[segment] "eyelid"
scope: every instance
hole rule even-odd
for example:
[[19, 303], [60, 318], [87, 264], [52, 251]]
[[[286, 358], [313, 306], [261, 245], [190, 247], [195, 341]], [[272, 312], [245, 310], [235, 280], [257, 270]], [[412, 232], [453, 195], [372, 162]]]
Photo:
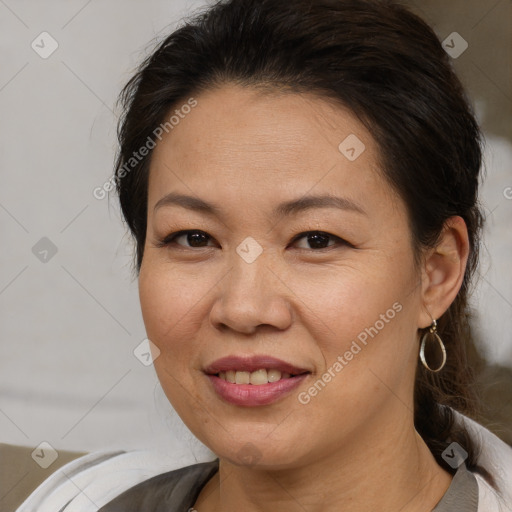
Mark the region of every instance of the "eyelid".
[[294, 236], [291, 241], [292, 244], [310, 234], [316, 234], [328, 236], [339, 243], [324, 248], [318, 249], [300, 249], [312, 252], [321, 252], [330, 250], [337, 247], [335, 246], [337, 245], [347, 246], [353, 248], [356, 247], [345, 239], [326, 231], [320, 230], [308, 230], [301, 232]]
[[[190, 233], [200, 233], [205, 235], [211, 239], [214, 238], [206, 232], [202, 230], [198, 229], [190, 229], [188, 230], [181, 230], [173, 232], [166, 236], [162, 239], [157, 241], [156, 246], [159, 247], [164, 247], [169, 245], [174, 242], [175, 239], [181, 236], [186, 235]], [[183, 246], [176, 244], [180, 247], [187, 249], [197, 249], [197, 248]], [[199, 248], [200, 250], [204, 248]]]

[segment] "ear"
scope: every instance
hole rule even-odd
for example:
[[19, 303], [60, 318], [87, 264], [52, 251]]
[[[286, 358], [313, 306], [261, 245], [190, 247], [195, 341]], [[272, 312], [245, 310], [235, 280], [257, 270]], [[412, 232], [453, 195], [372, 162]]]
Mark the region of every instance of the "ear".
[[438, 319], [449, 307], [457, 295], [463, 282], [469, 251], [469, 242], [466, 224], [460, 216], [449, 217], [445, 223], [439, 241], [435, 248], [429, 250], [426, 255], [422, 271], [422, 299], [423, 305], [418, 320], [418, 328], [424, 328], [430, 326], [433, 319]]

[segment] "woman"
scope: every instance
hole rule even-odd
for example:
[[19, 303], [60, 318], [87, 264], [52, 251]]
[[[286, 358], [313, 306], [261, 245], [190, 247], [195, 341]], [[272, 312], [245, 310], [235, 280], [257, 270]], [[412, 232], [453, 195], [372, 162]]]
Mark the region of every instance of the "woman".
[[229, 0], [217, 3], [171, 34], [151, 55], [121, 93], [125, 112], [120, 122], [120, 144], [115, 181], [124, 217], [136, 243], [136, 264], [142, 312], [159, 379], [169, 401], [192, 433], [218, 456], [213, 461], [177, 469], [144, 472], [124, 488], [120, 470], [108, 465], [120, 456], [79, 458], [67, 468], [77, 475], [88, 470], [89, 482], [108, 477], [117, 490], [94, 494], [94, 484], [89, 483], [89, 502], [61, 476], [32, 495], [38, 510], [52, 510], [165, 511], [369, 510], [416, 512], [495, 511], [511, 507], [512, 449], [469, 417], [477, 418], [466, 351], [469, 334], [466, 311], [469, 286], [476, 268], [482, 216], [477, 199], [481, 160], [481, 136], [466, 96], [437, 37], [424, 22], [397, 3], [373, 0]]

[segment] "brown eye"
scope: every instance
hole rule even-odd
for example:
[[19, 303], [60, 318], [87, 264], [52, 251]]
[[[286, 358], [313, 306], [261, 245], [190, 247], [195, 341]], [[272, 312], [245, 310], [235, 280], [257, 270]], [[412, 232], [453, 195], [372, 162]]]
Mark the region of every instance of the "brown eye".
[[303, 249], [310, 250], [319, 250], [326, 249], [333, 246], [335, 244], [328, 245], [330, 239], [338, 242], [343, 245], [351, 245], [342, 239], [334, 235], [325, 232], [319, 231], [310, 231], [299, 234], [295, 237], [293, 241], [294, 243], [302, 238], [306, 238], [311, 247], [302, 247]]
[[[189, 244], [188, 248], [198, 248], [207, 247], [207, 245], [202, 245], [212, 238], [208, 234], [202, 231], [198, 230], [183, 230], [171, 234], [166, 237], [158, 243], [158, 247], [170, 246], [168, 245], [175, 244], [180, 246], [184, 246], [180, 243], [178, 243], [175, 241], [183, 238]], [[187, 248], [186, 244], [184, 247]]]

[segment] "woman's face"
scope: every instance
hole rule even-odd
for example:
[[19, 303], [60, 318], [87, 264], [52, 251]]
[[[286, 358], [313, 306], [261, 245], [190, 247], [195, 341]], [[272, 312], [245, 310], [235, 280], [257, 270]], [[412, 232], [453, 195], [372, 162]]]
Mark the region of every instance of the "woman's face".
[[[412, 425], [412, 393], [418, 350], [417, 341], [421, 304], [420, 276], [415, 268], [405, 205], [380, 174], [376, 144], [371, 135], [353, 115], [316, 97], [296, 94], [262, 95], [252, 89], [229, 85], [197, 96], [195, 108], [183, 110], [179, 120], [154, 148], [149, 175], [147, 234], [139, 281], [141, 306], [148, 337], [161, 351], [154, 363], [161, 385], [174, 408], [191, 431], [218, 456], [236, 464], [257, 464], [263, 467], [283, 468], [311, 462], [343, 449], [356, 449], [356, 442], [373, 442], [397, 429]], [[227, 356], [249, 357], [254, 355], [271, 356], [310, 373], [287, 382], [265, 384], [268, 394], [256, 384], [230, 383], [204, 373], [213, 362]], [[169, 193], [191, 196], [188, 207], [169, 201], [156, 204]], [[317, 207], [307, 198], [326, 195], [339, 198], [338, 203]], [[178, 236], [165, 247], [158, 244], [167, 237], [185, 229], [194, 233]], [[201, 201], [214, 205], [214, 212], [195, 207]], [[293, 389], [273, 394], [279, 386], [285, 388], [293, 382]], [[279, 209], [280, 205], [297, 201], [297, 206]], [[218, 394], [214, 381], [229, 395]], [[242, 383], [247, 374], [233, 375]]]

